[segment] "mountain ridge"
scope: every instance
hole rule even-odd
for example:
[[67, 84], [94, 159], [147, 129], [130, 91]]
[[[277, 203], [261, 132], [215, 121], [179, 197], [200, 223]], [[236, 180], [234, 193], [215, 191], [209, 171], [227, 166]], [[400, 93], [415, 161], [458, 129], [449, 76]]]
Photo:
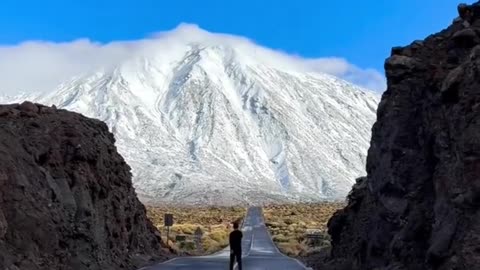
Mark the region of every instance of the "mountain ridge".
[[[256, 203], [283, 201], [336, 199], [345, 196], [356, 178], [364, 174], [365, 160], [370, 138], [370, 128], [374, 121], [378, 97], [366, 90], [329, 75], [304, 71], [294, 65], [278, 64], [284, 60], [270, 59], [268, 51], [244, 42], [237, 46], [227, 43], [203, 43], [173, 40], [172, 44], [183, 44], [165, 54], [158, 52], [147, 56], [140, 54], [119, 65], [78, 77], [61, 85], [54, 91], [20, 98], [72, 110], [105, 121], [115, 135], [119, 150], [131, 166], [137, 192], [144, 201], [154, 202], [158, 201], [213, 204]], [[207, 37], [198, 40], [206, 40], [211, 35], [199, 32]]]

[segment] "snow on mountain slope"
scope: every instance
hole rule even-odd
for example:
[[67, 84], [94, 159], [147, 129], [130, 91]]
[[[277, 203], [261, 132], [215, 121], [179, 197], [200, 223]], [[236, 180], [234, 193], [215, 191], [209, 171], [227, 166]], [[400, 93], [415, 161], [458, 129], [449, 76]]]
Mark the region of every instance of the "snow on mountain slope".
[[210, 38], [212, 34], [198, 30], [190, 39], [176, 38], [173, 34], [170, 45], [152, 43], [139, 53], [132, 53], [132, 57], [115, 67], [80, 76], [59, 86], [56, 90], [27, 98], [23, 96], [16, 100], [31, 99], [40, 103], [51, 104], [105, 121], [115, 135], [119, 151], [131, 166], [137, 192], [144, 201], [157, 202], [225, 204], [285, 201], [335, 199], [344, 197], [357, 177], [365, 175], [365, 160], [370, 138], [370, 129], [374, 121], [378, 98], [372, 93], [329, 75], [308, 72], [300, 67], [282, 59], [273, 52], [248, 42], [233, 42], [226, 37]]

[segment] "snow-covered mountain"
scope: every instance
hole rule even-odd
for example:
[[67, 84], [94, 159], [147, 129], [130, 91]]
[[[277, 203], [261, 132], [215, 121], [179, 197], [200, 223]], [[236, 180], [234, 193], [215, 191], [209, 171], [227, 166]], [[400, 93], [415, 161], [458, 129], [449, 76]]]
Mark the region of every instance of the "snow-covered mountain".
[[238, 43], [200, 30], [191, 39], [172, 37], [168, 50], [153, 42], [145, 49], [112, 68], [107, 67], [90, 74], [83, 75], [61, 85], [53, 91], [15, 99], [8, 97], [9, 101], [31, 100], [45, 104], [51, 104], [105, 121], [116, 137], [118, 149], [132, 168], [136, 190], [142, 200], [156, 202], [228, 204], [242, 202], [252, 203], [291, 200], [314, 200], [342, 198], [347, 194], [356, 178], [365, 174], [365, 160], [370, 138], [370, 131], [379, 97], [361, 88], [329, 75], [307, 72], [298, 66], [277, 57], [275, 53], [246, 41]]

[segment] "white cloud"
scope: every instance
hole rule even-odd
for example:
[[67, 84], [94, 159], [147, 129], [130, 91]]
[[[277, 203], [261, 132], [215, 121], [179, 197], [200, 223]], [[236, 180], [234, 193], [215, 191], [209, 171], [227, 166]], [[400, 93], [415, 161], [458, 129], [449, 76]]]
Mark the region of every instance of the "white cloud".
[[250, 60], [255, 60], [261, 59], [277, 66], [301, 69], [305, 71], [322, 72], [341, 77], [352, 82], [373, 90], [382, 91], [386, 88], [384, 76], [374, 69], [361, 69], [341, 58], [329, 58], [307, 59], [258, 46], [246, 38], [224, 34], [209, 33], [199, 28], [195, 25], [183, 24], [171, 31], [158, 33], [149, 38], [133, 41], [120, 41], [103, 44], [85, 39], [76, 40], [71, 42], [59, 43], [44, 41], [30, 41], [11, 46], [0, 46], [0, 94], [15, 94], [22, 92], [43, 91], [53, 89], [62, 82], [77, 75], [117, 65], [139, 54], [148, 55], [159, 51], [166, 52], [177, 50], [178, 46], [193, 42], [199, 42], [209, 45], [220, 45], [233, 46], [251, 54]]
[[386, 83], [385, 76], [378, 71], [374, 69], [362, 69], [350, 63], [346, 60], [342, 58], [334, 57], [328, 57], [330, 58], [308, 59], [305, 60], [308, 66], [313, 70], [318, 72], [322, 72], [340, 77], [346, 80], [354, 83], [364, 87], [370, 89], [377, 91], [382, 92], [386, 89]]

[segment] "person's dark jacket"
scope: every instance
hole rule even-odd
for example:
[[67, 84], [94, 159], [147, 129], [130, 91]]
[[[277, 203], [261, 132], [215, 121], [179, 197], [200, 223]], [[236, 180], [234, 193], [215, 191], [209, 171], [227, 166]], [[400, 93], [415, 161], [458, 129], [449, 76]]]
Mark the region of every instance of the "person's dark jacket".
[[241, 253], [241, 249], [242, 251], [241, 245], [243, 234], [240, 230], [235, 230], [230, 233], [229, 240], [231, 250], [236, 253]]

